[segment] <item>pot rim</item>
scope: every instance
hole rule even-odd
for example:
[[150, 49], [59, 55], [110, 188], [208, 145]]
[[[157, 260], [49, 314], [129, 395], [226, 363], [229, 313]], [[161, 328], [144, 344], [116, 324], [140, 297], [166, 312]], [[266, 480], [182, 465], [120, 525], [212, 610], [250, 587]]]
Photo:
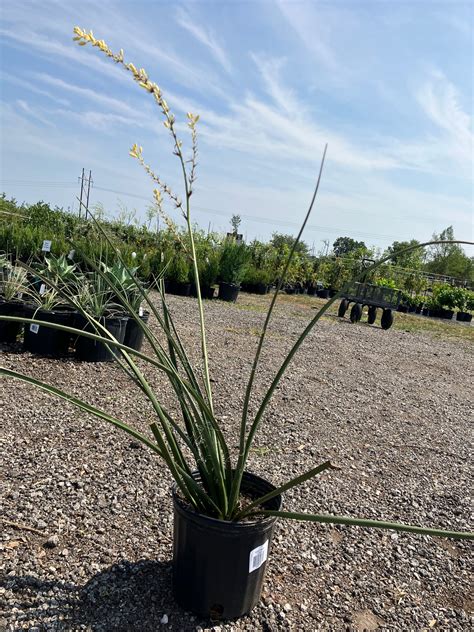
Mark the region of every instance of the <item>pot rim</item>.
[[[221, 530], [225, 528], [231, 529], [235, 531], [240, 530], [261, 529], [265, 530], [276, 522], [278, 516], [268, 516], [260, 519], [240, 521], [232, 521], [215, 518], [198, 512], [186, 501], [181, 498], [178, 494], [178, 484], [174, 481], [172, 485], [172, 494], [174, 506], [180, 513], [185, 514], [190, 518], [206, 524], [210, 528], [215, 528]], [[244, 483], [246, 478], [251, 477], [256, 483], [261, 482], [268, 486], [277, 489], [274, 485], [265, 479], [249, 471], [245, 471], [241, 482]], [[277, 510], [281, 510], [282, 502], [282, 496], [281, 494], [272, 499], [278, 501], [278, 506]], [[200, 478], [198, 470], [192, 473], [193, 478], [199, 480]], [[262, 496], [267, 492], [263, 492]]]

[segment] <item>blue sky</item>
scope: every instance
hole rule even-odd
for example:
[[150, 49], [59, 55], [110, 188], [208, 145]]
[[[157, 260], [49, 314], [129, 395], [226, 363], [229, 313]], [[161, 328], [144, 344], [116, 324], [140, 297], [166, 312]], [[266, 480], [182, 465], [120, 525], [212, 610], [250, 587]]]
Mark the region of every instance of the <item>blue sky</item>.
[[321, 193], [304, 239], [317, 251], [340, 235], [349, 235], [381, 249], [396, 239], [424, 239], [452, 224], [457, 237], [473, 241], [473, 2], [422, 0], [416, 2], [351, 0], [326, 2], [258, 1], [135, 2], [43, 0], [39, 2], [3, 0], [1, 11], [1, 78], [2, 92], [0, 189], [22, 201], [33, 202], [39, 199], [77, 210], [78, 176], [84, 167], [93, 174], [92, 204], [102, 202], [110, 216], [122, 205], [143, 217], [151, 198], [152, 184], [127, 152], [134, 142], [143, 146], [145, 159], [176, 189], [180, 186], [178, 165], [157, 108], [126, 72], [89, 47], [79, 47], [72, 42], [72, 29], [76, 24], [105, 40], [113, 50], [125, 49], [125, 60], [146, 69], [151, 79], [160, 85], [177, 119], [186, 146], [185, 112], [199, 113], [199, 168], [194, 199], [194, 219], [202, 226], [227, 231], [232, 213], [242, 214], [242, 228], [247, 237], [268, 238], [273, 231], [295, 233], [309, 201], [325, 141], [329, 146]]

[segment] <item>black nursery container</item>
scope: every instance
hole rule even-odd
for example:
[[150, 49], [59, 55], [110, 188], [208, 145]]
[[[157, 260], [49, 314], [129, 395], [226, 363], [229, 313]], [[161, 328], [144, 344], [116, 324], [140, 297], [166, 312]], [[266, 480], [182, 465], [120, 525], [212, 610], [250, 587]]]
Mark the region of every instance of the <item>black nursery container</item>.
[[247, 292], [250, 293], [254, 294], [263, 295], [267, 294], [269, 290], [269, 285], [264, 283], [247, 283], [249, 284], [242, 285], [242, 289]]
[[236, 302], [240, 290], [240, 286], [234, 283], [220, 282], [219, 285], [219, 291], [218, 298], [225, 301], [230, 302]]
[[[238, 522], [232, 522], [214, 519], [197, 513], [177, 496], [176, 485], [173, 489], [174, 517], [173, 586], [176, 600], [185, 609], [210, 619], [229, 619], [239, 617], [251, 611], [260, 598], [267, 557], [270, 550], [275, 521], [274, 517]], [[242, 484], [242, 491], [252, 497], [257, 498], [275, 489], [273, 485], [256, 475], [244, 473]], [[279, 510], [281, 506], [281, 496], [277, 496], [264, 504], [266, 509]]]
[[[0, 343], [15, 343], [24, 324], [11, 321], [0, 321]], [[22, 303], [14, 301], [5, 301], [0, 299], [0, 316], [14, 316], [23, 317], [24, 315]]]
[[[76, 356], [79, 360], [93, 362], [100, 362], [113, 361], [115, 357], [113, 353], [113, 345], [107, 346], [101, 342], [79, 335], [75, 343], [75, 350]], [[115, 337], [118, 342], [123, 344], [125, 336], [128, 318], [126, 315], [101, 318], [100, 323]], [[75, 327], [84, 331], [91, 333], [96, 333], [93, 327], [85, 317], [81, 314], [76, 314]]]
[[[71, 341], [71, 334], [67, 332], [49, 327], [45, 327], [35, 323], [30, 324], [26, 323], [24, 329], [24, 349], [34, 354], [46, 357], [49, 356], [60, 357], [68, 354]], [[73, 310], [66, 307], [57, 308], [51, 311], [39, 309], [33, 305], [25, 305], [23, 309], [25, 318], [33, 318], [39, 321], [45, 321], [69, 327], [73, 326], [75, 314]]]
[[[135, 350], [140, 351], [143, 343], [144, 338], [144, 334], [143, 330], [139, 325], [134, 318], [129, 318], [126, 325], [125, 334], [123, 344]], [[148, 323], [150, 313], [148, 311], [144, 311], [142, 316], [138, 316], [145, 324]]]
[[186, 283], [178, 282], [173, 280], [165, 281], [165, 292], [171, 294], [181, 296], [190, 296], [191, 292], [191, 283]]
[[[211, 300], [214, 298], [215, 290], [214, 286], [202, 285], [200, 287], [201, 297], [202, 299]], [[191, 287], [191, 296], [197, 299], [197, 292], [196, 285], [193, 283]]]

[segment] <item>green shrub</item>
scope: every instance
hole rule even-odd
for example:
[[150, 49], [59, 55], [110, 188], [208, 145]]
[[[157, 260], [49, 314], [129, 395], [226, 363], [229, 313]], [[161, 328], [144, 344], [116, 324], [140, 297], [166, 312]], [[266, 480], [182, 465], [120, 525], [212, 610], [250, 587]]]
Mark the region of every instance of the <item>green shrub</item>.
[[219, 280], [227, 283], [238, 284], [242, 281], [248, 260], [248, 253], [245, 244], [237, 242], [235, 239], [227, 237], [221, 245], [219, 267], [220, 265], [219, 276]]

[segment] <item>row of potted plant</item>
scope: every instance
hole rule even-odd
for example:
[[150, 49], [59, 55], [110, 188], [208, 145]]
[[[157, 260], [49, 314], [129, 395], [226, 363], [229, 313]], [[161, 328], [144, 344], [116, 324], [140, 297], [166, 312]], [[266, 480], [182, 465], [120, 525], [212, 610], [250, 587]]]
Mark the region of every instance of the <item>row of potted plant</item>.
[[403, 302], [399, 305], [399, 311], [409, 312], [413, 312], [428, 316], [447, 319], [452, 319], [455, 313], [457, 321], [464, 322], [471, 322], [474, 309], [474, 292], [466, 288], [456, 287], [446, 284], [434, 286], [431, 295], [414, 295], [404, 294]]
[[[92, 316], [121, 343], [139, 350], [143, 341], [143, 333], [131, 315], [135, 312], [142, 321], [147, 322], [150, 313], [142, 309], [143, 296], [148, 290], [141, 284], [137, 286], [136, 268], [128, 269], [118, 261], [111, 266], [101, 261], [95, 270], [82, 272], [76, 264], [68, 260], [65, 255], [58, 257], [51, 255], [41, 263], [32, 264], [12, 263], [5, 256], [1, 263], [0, 294], [0, 314], [33, 319], [39, 323], [24, 324], [20, 321], [0, 322], [0, 343], [13, 343], [23, 334], [24, 349], [41, 356], [66, 356], [72, 349], [78, 359], [88, 361], [109, 361], [115, 358], [114, 347], [91, 338], [74, 335], [67, 328], [74, 328], [94, 334], [95, 330], [90, 324], [88, 316]], [[63, 329], [41, 326], [41, 322], [55, 323]], [[120, 287], [120, 292], [114, 292], [111, 282]]]

